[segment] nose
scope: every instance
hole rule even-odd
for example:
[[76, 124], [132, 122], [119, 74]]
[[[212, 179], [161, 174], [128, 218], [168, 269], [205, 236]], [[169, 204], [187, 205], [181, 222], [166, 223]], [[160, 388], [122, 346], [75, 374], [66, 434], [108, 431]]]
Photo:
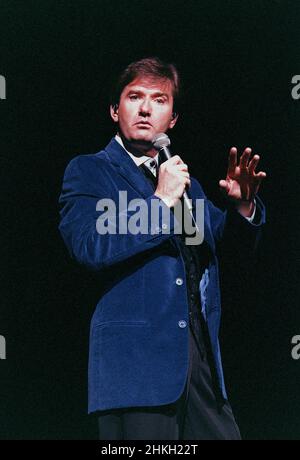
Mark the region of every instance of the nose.
[[144, 116], [148, 116], [151, 115], [151, 104], [150, 99], [146, 98], [144, 98], [141, 103], [139, 109], [139, 111], [140, 115]]

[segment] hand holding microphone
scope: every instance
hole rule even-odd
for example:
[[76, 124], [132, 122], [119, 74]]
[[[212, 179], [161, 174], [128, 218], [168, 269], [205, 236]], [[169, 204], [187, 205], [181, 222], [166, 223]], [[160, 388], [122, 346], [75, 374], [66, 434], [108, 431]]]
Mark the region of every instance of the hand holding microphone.
[[155, 195], [162, 199], [166, 203], [168, 207], [174, 207], [178, 202], [182, 196], [184, 192], [186, 185], [190, 186], [190, 181], [187, 166], [178, 155], [176, 155], [165, 161], [160, 167], [158, 179], [158, 184], [155, 193]]
[[172, 156], [172, 155], [169, 149], [170, 141], [169, 137], [164, 133], [158, 133], [152, 141], [154, 148], [158, 151], [161, 158], [166, 158], [165, 162], [161, 164], [158, 179], [158, 183], [155, 194], [166, 203], [168, 207], [174, 207], [182, 197], [183, 197], [187, 207], [191, 213], [192, 207], [187, 194], [185, 191], [185, 187], [191, 185], [191, 183], [187, 165], [182, 160], [179, 155]]

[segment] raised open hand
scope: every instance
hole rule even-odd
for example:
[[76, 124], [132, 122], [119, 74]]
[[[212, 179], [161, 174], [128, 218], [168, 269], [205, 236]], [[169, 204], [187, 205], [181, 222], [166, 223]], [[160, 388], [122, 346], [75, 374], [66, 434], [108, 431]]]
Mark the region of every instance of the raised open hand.
[[250, 161], [251, 152], [252, 152], [251, 148], [246, 148], [240, 158], [239, 164], [237, 164], [237, 148], [231, 147], [229, 155], [227, 176], [225, 180], [220, 180], [219, 183], [221, 189], [231, 201], [235, 203], [237, 207], [247, 208], [248, 204], [248, 211], [251, 211], [253, 204], [253, 200], [259, 189], [262, 180], [266, 177], [266, 173], [261, 171], [256, 174], [255, 169], [260, 159], [259, 155], [254, 155]]

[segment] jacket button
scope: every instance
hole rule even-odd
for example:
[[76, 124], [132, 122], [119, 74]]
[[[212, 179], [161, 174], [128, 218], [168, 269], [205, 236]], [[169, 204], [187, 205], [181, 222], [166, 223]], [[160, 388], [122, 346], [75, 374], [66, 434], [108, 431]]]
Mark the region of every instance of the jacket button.
[[185, 328], [187, 326], [187, 322], [184, 320], [180, 320], [178, 323], [179, 327], [181, 328]]
[[182, 278], [177, 278], [176, 280], [176, 284], [179, 286], [180, 286], [184, 283], [183, 282]]
[[162, 229], [165, 230], [168, 228], [168, 225], [164, 223], [162, 225]]

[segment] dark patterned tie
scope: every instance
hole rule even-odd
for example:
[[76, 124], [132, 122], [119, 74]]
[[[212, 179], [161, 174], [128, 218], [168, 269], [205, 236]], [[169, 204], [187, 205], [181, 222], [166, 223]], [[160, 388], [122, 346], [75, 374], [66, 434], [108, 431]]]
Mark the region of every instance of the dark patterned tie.
[[140, 167], [143, 171], [145, 175], [152, 183], [155, 189], [158, 181], [158, 166], [156, 160], [152, 158], [149, 158], [147, 161], [140, 165]]

